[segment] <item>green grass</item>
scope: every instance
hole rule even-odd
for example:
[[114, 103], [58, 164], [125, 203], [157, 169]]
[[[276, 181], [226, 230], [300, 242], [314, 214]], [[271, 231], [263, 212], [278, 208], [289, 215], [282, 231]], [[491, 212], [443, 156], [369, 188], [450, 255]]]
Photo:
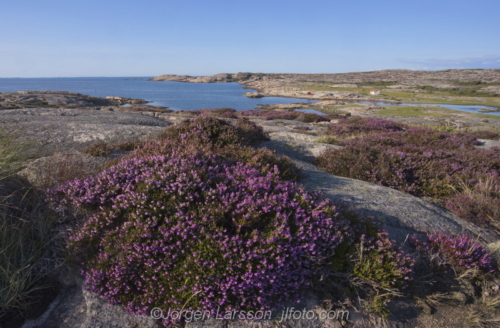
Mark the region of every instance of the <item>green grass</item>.
[[[314, 81], [317, 85], [291, 84], [290, 87], [300, 87], [307, 91], [337, 91], [358, 92], [363, 95], [369, 95], [370, 88], [376, 88], [381, 91], [381, 95], [377, 97], [382, 101], [386, 99], [396, 100], [404, 102], [445, 104], [468, 105], [479, 105], [496, 107], [500, 107], [500, 97], [492, 93], [478, 91], [483, 87], [493, 85], [499, 85], [496, 83], [484, 83], [477, 81], [469, 82], [449, 81], [453, 83], [458, 83], [462, 87], [450, 88], [438, 88], [428, 85], [418, 85], [413, 87], [425, 91], [421, 93], [388, 90], [386, 87], [397, 83], [394, 81], [378, 81], [361, 83], [357, 83], [360, 88], [344, 88], [332, 86], [332, 82], [322, 81]], [[329, 83], [329, 86], [320, 85], [323, 83]], [[345, 82], [351, 84], [353, 82]]]
[[[379, 111], [375, 112], [375, 114], [384, 115], [410, 116], [417, 116], [421, 117], [426, 116], [430, 116], [441, 117], [452, 116], [452, 113], [448, 114], [443, 113], [439, 112], [434, 112], [433, 110], [429, 110], [424, 107], [414, 106], [388, 106], [383, 109]], [[442, 110], [447, 110], [446, 108]]]
[[363, 105], [357, 104], [336, 105], [318, 105], [312, 104], [311, 107], [313, 109], [322, 112], [326, 114], [347, 114], [350, 107], [364, 107]]
[[432, 116], [437, 117], [448, 117], [453, 116], [456, 114], [466, 114], [478, 117], [492, 119], [500, 119], [500, 116], [494, 115], [472, 113], [461, 111], [445, 108], [432, 108], [421, 106], [387, 106], [381, 110], [374, 113], [374, 114], [383, 115], [409, 116], [418, 117]]
[[4, 131], [0, 130], [0, 178], [9, 175], [18, 171], [22, 168], [21, 161], [27, 158], [22, 154], [30, 147], [26, 144], [22, 144], [15, 142], [13, 137]]
[[[395, 100], [398, 100], [403, 102], [422, 103], [450, 104], [459, 105], [476, 105], [496, 107], [500, 107], [500, 97], [476, 97], [454, 96], [449, 94], [443, 93], [417, 93], [405, 92], [391, 91], [381, 90], [381, 96], [385, 96]], [[454, 99], [445, 99], [442, 97], [451, 97]]]

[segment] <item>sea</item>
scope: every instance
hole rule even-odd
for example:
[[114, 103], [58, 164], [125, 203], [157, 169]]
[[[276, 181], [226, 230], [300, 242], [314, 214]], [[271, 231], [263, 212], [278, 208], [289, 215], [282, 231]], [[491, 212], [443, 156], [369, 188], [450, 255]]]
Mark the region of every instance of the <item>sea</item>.
[[195, 110], [205, 108], [233, 108], [239, 111], [255, 109], [258, 105], [273, 104], [287, 104], [299, 102], [316, 102], [314, 101], [293, 98], [275, 97], [251, 98], [243, 97], [243, 93], [255, 91], [251, 89], [243, 89], [243, 86], [237, 83], [190, 83], [167, 81], [148, 81], [151, 77], [83, 77], [75, 78], [0, 78], [0, 92], [33, 91], [69, 91], [99, 97], [113, 96], [143, 99], [149, 101], [149, 105], [163, 106], [173, 110]]

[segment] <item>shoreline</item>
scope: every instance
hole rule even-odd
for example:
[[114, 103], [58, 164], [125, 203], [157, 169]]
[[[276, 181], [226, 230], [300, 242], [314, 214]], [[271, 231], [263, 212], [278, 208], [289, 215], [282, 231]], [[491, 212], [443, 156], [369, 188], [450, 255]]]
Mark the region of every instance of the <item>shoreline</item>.
[[[214, 83], [237, 82], [245, 89], [251, 89], [257, 91], [244, 94], [251, 98], [272, 97], [281, 97], [313, 100], [364, 101], [375, 102], [425, 104], [473, 105], [500, 108], [500, 69], [475, 70], [471, 69], [455, 70], [433, 71], [386, 70], [367, 72], [328, 74], [286, 74], [264, 73], [222, 73], [210, 76], [204, 76], [194, 77], [186, 75], [161, 75], [148, 80], [151, 81], [174, 81], [192, 83]], [[370, 95], [370, 91], [376, 91], [380, 94]]]

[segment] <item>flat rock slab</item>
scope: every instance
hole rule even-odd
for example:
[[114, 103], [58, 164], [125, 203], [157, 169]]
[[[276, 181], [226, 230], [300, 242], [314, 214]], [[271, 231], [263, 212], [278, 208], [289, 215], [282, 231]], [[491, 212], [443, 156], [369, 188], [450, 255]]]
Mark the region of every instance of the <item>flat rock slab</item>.
[[20, 141], [36, 146], [37, 155], [43, 155], [58, 151], [70, 149], [81, 149], [97, 141], [122, 141], [140, 139], [158, 133], [171, 124], [161, 119], [140, 113], [100, 111], [87, 109], [47, 108], [35, 108], [31, 109], [5, 110], [0, 111], [0, 128], [12, 134]]

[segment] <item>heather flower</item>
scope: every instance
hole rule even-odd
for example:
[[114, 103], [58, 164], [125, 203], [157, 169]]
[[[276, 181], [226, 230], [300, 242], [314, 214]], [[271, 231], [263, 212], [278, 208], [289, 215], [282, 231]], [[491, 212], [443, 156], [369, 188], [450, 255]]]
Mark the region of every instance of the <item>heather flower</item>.
[[292, 299], [299, 299], [318, 270], [334, 261], [335, 248], [352, 235], [348, 221], [342, 217], [341, 212], [317, 194], [310, 194], [294, 183], [280, 180], [277, 168], [261, 171], [249, 164], [228, 162], [214, 156], [197, 156], [186, 158], [155, 156], [129, 159], [95, 176], [71, 181], [50, 192], [52, 205], [83, 208], [89, 210], [89, 219], [70, 237], [69, 248], [82, 263], [86, 288], [102, 296], [112, 304], [120, 304], [130, 313], [146, 315], [154, 307], [177, 309], [229, 310], [240, 309], [270, 309]]
[[437, 254], [449, 264], [458, 269], [477, 269], [486, 272], [493, 272], [493, 260], [491, 256], [485, 248], [471, 236], [466, 234], [454, 235], [447, 234], [437, 231], [433, 233], [428, 232], [423, 240], [418, 239], [416, 235], [412, 236], [411, 240], [411, 244], [420, 251], [426, 254]]
[[443, 201], [448, 208], [464, 218], [485, 226], [487, 221], [498, 221], [498, 206], [484, 206], [484, 199], [491, 200], [492, 204], [498, 203], [498, 192], [493, 188], [491, 193], [481, 193], [478, 189], [475, 197], [464, 197], [460, 195], [464, 185], [475, 186], [481, 181], [490, 181], [493, 186], [500, 186], [500, 147], [487, 150], [475, 148], [478, 142], [475, 136], [463, 133], [452, 133], [433, 130], [425, 127], [410, 127], [388, 121], [356, 118], [350, 118], [341, 121], [337, 124], [330, 126], [330, 133], [342, 136], [360, 135], [355, 138], [345, 139], [340, 141], [345, 147], [341, 149], [331, 149], [326, 151], [317, 158], [317, 165], [333, 174], [362, 180], [400, 190], [416, 196], [426, 196]]

